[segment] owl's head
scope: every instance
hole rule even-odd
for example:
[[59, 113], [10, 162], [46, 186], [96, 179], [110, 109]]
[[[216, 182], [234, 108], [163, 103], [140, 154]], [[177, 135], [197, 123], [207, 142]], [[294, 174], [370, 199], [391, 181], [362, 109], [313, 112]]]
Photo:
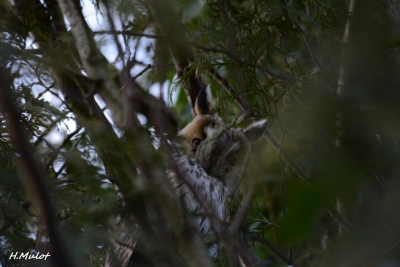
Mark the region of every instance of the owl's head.
[[196, 102], [195, 110], [197, 114], [193, 121], [178, 133], [183, 137], [184, 145], [187, 154], [196, 158], [207, 173], [207, 174], [220, 180], [226, 183], [229, 192], [233, 193], [236, 189], [240, 181], [246, 161], [250, 152], [251, 144], [257, 141], [263, 135], [267, 128], [267, 121], [263, 120], [254, 122], [244, 129], [234, 129], [231, 124], [224, 123], [219, 117], [215, 115], [211, 107], [211, 99], [209, 90], [203, 88], [200, 92]]

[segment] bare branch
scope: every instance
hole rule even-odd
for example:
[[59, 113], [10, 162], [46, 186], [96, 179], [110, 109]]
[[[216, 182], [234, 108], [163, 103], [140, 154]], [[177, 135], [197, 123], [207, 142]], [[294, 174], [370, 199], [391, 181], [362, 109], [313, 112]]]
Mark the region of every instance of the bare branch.
[[116, 34], [127, 35], [143, 37], [158, 39], [162, 39], [166, 37], [162, 35], [149, 34], [136, 32], [128, 31], [93, 31], [94, 34], [100, 34], [98, 35], [105, 34], [109, 34], [111, 35]]
[[[345, 81], [345, 69], [344, 62], [342, 62], [342, 65], [339, 72], [338, 84], [337, 89], [336, 91], [339, 96], [343, 93], [343, 89]], [[351, 22], [350, 17], [348, 17], [347, 20], [343, 36], [343, 45], [347, 45], [349, 37], [350, 32]], [[351, 16], [354, 12], [355, 0], [350, 0], [348, 16]], [[344, 59], [345, 51], [343, 47], [342, 51], [341, 60], [343, 61]]]
[[[297, 76], [294, 74], [294, 72], [291, 65], [288, 63], [286, 55], [283, 52], [282, 54], [284, 61], [285, 65], [286, 64], [290, 71], [293, 79], [294, 78]], [[278, 39], [279, 49], [282, 50], [282, 35], [278, 28], [275, 25], [275, 29], [277, 33], [278, 37]]]
[[382, 253], [374, 260], [370, 262], [363, 266], [363, 267], [367, 267], [371, 265], [375, 262], [380, 259], [385, 255], [390, 252], [394, 249], [399, 245], [400, 245], [400, 241], [398, 241], [389, 248]]
[[71, 139], [72, 138], [83, 128], [79, 127], [75, 130], [75, 131], [66, 136], [66, 137], [61, 145], [53, 152], [53, 156], [52, 157], [46, 165], [45, 170], [48, 170], [50, 166], [54, 161], [57, 157], [62, 148], [68, 143]]
[[239, 230], [240, 224], [241, 224], [247, 209], [250, 204], [255, 188], [253, 184], [252, 186], [250, 186], [244, 198], [241, 203], [239, 210], [237, 211], [234, 219], [231, 224], [230, 231], [232, 234], [237, 232]]
[[274, 246], [267, 240], [263, 238], [252, 236], [252, 239], [256, 240], [256, 241], [261, 243], [265, 245], [276, 255], [284, 262], [289, 265], [292, 265], [292, 261], [285, 256]]
[[109, 63], [101, 53], [97, 47], [93, 38], [93, 34], [87, 24], [81, 12], [80, 2], [78, 2], [71, 0], [58, 0], [60, 8], [71, 25], [71, 31], [74, 37], [79, 54], [88, 76], [93, 79], [101, 81], [98, 87], [98, 91], [106, 103], [111, 112], [114, 121], [118, 126], [123, 126], [123, 112], [121, 112], [121, 107], [123, 110], [123, 101], [118, 87], [110, 73], [108, 67]]
[[244, 99], [239, 95], [238, 96], [236, 92], [236, 91], [231, 84], [214, 69], [210, 69], [209, 72], [212, 77], [214, 77], [217, 81], [228, 93], [229, 94], [233, 96], [237, 95], [236, 97], [235, 100], [238, 105], [245, 111], [249, 111], [251, 107], [251, 105]]
[[124, 90], [127, 85], [131, 82], [135, 80], [142, 75], [149, 69], [153, 67], [151, 64], [148, 64], [143, 70], [133, 77], [131, 77], [130, 81], [124, 85], [123, 85], [121, 89], [120, 89], [121, 91]]

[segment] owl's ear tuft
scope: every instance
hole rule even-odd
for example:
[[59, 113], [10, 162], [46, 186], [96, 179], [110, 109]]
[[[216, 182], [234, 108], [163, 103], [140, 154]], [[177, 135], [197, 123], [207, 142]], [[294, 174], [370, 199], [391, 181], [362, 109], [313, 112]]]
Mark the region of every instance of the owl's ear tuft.
[[208, 85], [207, 87], [203, 87], [200, 91], [196, 99], [195, 105], [195, 109], [196, 115], [213, 115], [214, 113], [211, 103], [212, 96], [210, 87]]
[[245, 129], [243, 131], [245, 135], [251, 144], [252, 144], [258, 141], [262, 136], [265, 132], [268, 126], [266, 118], [265, 120], [262, 120], [256, 121], [252, 123]]

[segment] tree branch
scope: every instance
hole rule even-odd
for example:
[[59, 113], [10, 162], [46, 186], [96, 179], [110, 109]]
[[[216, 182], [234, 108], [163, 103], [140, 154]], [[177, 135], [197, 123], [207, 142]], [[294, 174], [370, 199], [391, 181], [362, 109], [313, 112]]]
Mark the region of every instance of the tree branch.
[[94, 34], [109, 34], [111, 35], [116, 34], [127, 35], [144, 37], [158, 39], [162, 39], [166, 37], [162, 35], [150, 34], [135, 32], [123, 30], [124, 31], [93, 31]]
[[69, 0], [58, 0], [59, 5], [61, 10], [70, 23], [73, 36], [76, 43], [76, 46], [84, 67], [88, 75], [91, 79], [101, 81], [99, 85], [96, 89], [105, 101], [108, 108], [110, 109], [114, 122], [118, 125], [123, 128], [123, 101], [118, 87], [108, 68], [109, 64], [108, 62], [98, 49], [93, 38], [93, 33], [88, 26], [82, 14], [79, 1]]
[[[342, 50], [341, 58], [342, 64], [339, 71], [338, 85], [336, 91], [338, 95], [342, 95], [345, 81], [345, 64], [343, 61], [345, 57], [345, 47], [343, 47]], [[342, 41], [344, 46], [348, 44], [348, 41], [350, 32], [351, 22], [350, 17], [353, 13], [354, 12], [355, 0], [350, 0], [349, 7], [347, 22], [346, 23]]]
[[174, 61], [178, 77], [182, 77], [186, 73], [190, 73], [188, 77], [182, 80], [187, 98], [192, 108], [192, 115], [195, 115], [194, 107], [197, 96], [201, 89], [204, 85], [200, 77], [196, 77], [196, 71], [189, 65], [194, 59], [183, 27], [176, 18], [176, 16], [169, 1], [157, 0], [149, 0], [151, 10], [159, 28], [166, 38]]
[[71, 140], [71, 138], [75, 136], [82, 128], [80, 127], [78, 127], [75, 131], [66, 136], [66, 137], [61, 145], [54, 151], [53, 150], [53, 155], [46, 165], [45, 170], [48, 170], [50, 166], [54, 161], [57, 157], [62, 148]]

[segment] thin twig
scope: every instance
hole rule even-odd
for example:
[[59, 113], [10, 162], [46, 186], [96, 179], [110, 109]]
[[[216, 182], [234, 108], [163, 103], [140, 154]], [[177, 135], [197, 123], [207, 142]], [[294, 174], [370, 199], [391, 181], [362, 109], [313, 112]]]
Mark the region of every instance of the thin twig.
[[231, 234], [232, 234], [236, 233], [239, 229], [240, 225], [241, 224], [247, 209], [250, 204], [255, 188], [255, 186], [253, 185], [249, 187], [245, 196], [241, 202], [241, 204], [239, 210], [237, 211], [233, 221], [232, 221], [230, 229]]
[[[338, 84], [337, 89], [337, 94], [340, 95], [343, 93], [343, 89], [345, 81], [344, 79], [345, 73], [345, 68], [344, 63], [343, 61], [339, 72]], [[349, 37], [351, 24], [350, 17], [348, 17], [346, 23], [342, 41], [344, 45], [347, 45]], [[354, 13], [355, 0], [351, 0], [349, 4], [349, 7], [348, 16], [350, 16]], [[343, 47], [341, 55], [341, 60], [344, 61], [345, 50]]]
[[[320, 71], [321, 71], [325, 74], [326, 78], [330, 84], [334, 84], [333, 83], [327, 74], [324, 70], [320, 63], [315, 55], [315, 54], [308, 36], [306, 32], [301, 26], [298, 21], [294, 19], [289, 5], [288, 0], [285, 0], [286, 9], [288, 13], [288, 14], [291, 19], [293, 23], [299, 30], [306, 45], [312, 60]], [[333, 90], [332, 88], [329, 89]]]
[[22, 119], [23, 122], [26, 127], [32, 135], [37, 137], [39, 141], [40, 140], [43, 141], [52, 151], [56, 151], [56, 150], [46, 139], [43, 135], [37, 136], [32, 127], [25, 119]]
[[[141, 37], [139, 37], [135, 39], [136, 43], [134, 48], [133, 51], [134, 51], [132, 56], [132, 54], [131, 49], [127, 49], [128, 57], [127, 63], [122, 71], [126, 77], [129, 77], [130, 75], [130, 70], [134, 67], [137, 62], [136, 57], [138, 50], [139, 44], [140, 46]], [[129, 40], [127, 36], [126, 35], [124, 39], [125, 41], [125, 47], [129, 47]], [[124, 28], [127, 26], [123, 25], [123, 29]]]
[[122, 86], [121, 90], [120, 88], [121, 91], [125, 89], [127, 85], [131, 83], [131, 82], [135, 80], [142, 75], [149, 69], [153, 67], [151, 64], [148, 64], [143, 70], [133, 77], [130, 78], [129, 82], [128, 82]]
[[398, 241], [389, 248], [379, 255], [379, 257], [363, 266], [364, 267], [370, 266], [371, 264], [375, 262], [381, 258], [386, 254], [388, 253], [400, 244], [400, 241]]
[[210, 75], [215, 78], [220, 85], [231, 95], [233, 96], [237, 95], [235, 98], [235, 100], [237, 103], [242, 109], [243, 110], [249, 112], [251, 107], [251, 106], [246, 100], [239, 96], [238, 96], [235, 90], [231, 84], [214, 69], [213, 68], [209, 70]]
[[[291, 66], [288, 62], [285, 54], [283, 52], [282, 54], [284, 61], [285, 65], [286, 64], [290, 71], [293, 78], [297, 78], [296, 77], [293, 70]], [[282, 35], [278, 28], [275, 25], [275, 29], [277, 33], [278, 37], [278, 39], [279, 49], [282, 50]]]
[[281, 131], [281, 139], [279, 143], [278, 156], [280, 164], [281, 175], [280, 188], [279, 193], [279, 197], [281, 202], [282, 208], [286, 216], [287, 213], [287, 210], [283, 195], [284, 187], [285, 176], [285, 172], [283, 164], [282, 152], [282, 148], [284, 139], [284, 132], [283, 127], [278, 117], [277, 120], [277, 121]]
[[[341, 112], [337, 112], [336, 117], [337, 115], [336, 121], [337, 127], [336, 148], [339, 148], [342, 144], [342, 128], [344, 121], [344, 114]], [[345, 66], [344, 62], [342, 62], [339, 72], [338, 82], [336, 92], [339, 96], [343, 93], [343, 89], [345, 82]], [[350, 20], [348, 17], [345, 27], [343, 38], [343, 42], [345, 45], [348, 41], [350, 30]], [[341, 199], [337, 198], [337, 202], [336, 209], [340, 215], [342, 213], [342, 203]], [[351, 0], [349, 4], [349, 16], [354, 12], [354, 8], [355, 0]], [[343, 230], [342, 224], [338, 224], [338, 230], [340, 236]], [[342, 48], [341, 59], [343, 61], [345, 56], [345, 50]]]
[[[307, 180], [308, 178], [308, 174], [303, 171], [293, 160], [283, 148], [281, 152], [282, 153], [282, 157], [285, 162], [291, 166], [291, 167], [299, 177], [299, 178], [303, 180]], [[266, 133], [264, 134], [264, 138], [267, 139], [270, 144], [277, 150], [279, 150], [279, 148], [281, 145], [274, 135], [267, 129]]]
[[297, 267], [297, 265], [295, 261], [293, 250], [293, 249], [291, 246], [289, 249], [289, 255], [292, 262], [292, 267]]
[[192, 43], [194, 46], [205, 51], [219, 53], [225, 54], [227, 55], [239, 63], [242, 64], [261, 70], [274, 77], [278, 79], [292, 81], [302, 81], [302, 80], [295, 78], [287, 77], [277, 74], [273, 72], [267, 67], [265, 67], [259, 64], [250, 63], [243, 60], [232, 53], [231, 51], [222, 49], [206, 47], [195, 43]]
[[123, 30], [121, 31], [95, 31], [92, 33], [97, 34], [118, 34], [135, 36], [146, 37], [148, 38], [161, 39], [166, 37], [163, 35], [148, 34], [144, 33], [135, 32]]
[[106, 5], [106, 12], [108, 21], [111, 28], [111, 30], [115, 45], [116, 45], [118, 52], [118, 56], [115, 60], [116, 62], [119, 57], [122, 61], [123, 68], [125, 68], [126, 64], [123, 50], [121, 44], [118, 39], [118, 37], [116, 33], [115, 24], [113, 18], [114, 17], [112, 13], [111, 15], [111, 9], [109, 6], [109, 1], [106, 0], [102, 2]]
[[[81, 136], [76, 142], [73, 146], [68, 153], [69, 154], [74, 150], [75, 150], [78, 145], [85, 135], [86, 134], [82, 134]], [[57, 178], [61, 173], [67, 165], [67, 164], [66, 160], [64, 163], [54, 176], [54, 178]], [[69, 155], [65, 156], [68, 157], [68, 156]]]
[[50, 166], [57, 157], [62, 148], [67, 144], [69, 140], [77, 134], [83, 128], [79, 127], [75, 130], [75, 131], [66, 136], [66, 137], [61, 145], [54, 151], [53, 150], [53, 155], [47, 164], [45, 168], [45, 170], [48, 170]]
[[275, 247], [267, 240], [263, 238], [254, 236], [251, 237], [251, 238], [256, 241], [261, 243], [265, 245], [278, 257], [284, 262], [289, 265], [291, 265], [293, 264], [291, 260], [286, 257]]

